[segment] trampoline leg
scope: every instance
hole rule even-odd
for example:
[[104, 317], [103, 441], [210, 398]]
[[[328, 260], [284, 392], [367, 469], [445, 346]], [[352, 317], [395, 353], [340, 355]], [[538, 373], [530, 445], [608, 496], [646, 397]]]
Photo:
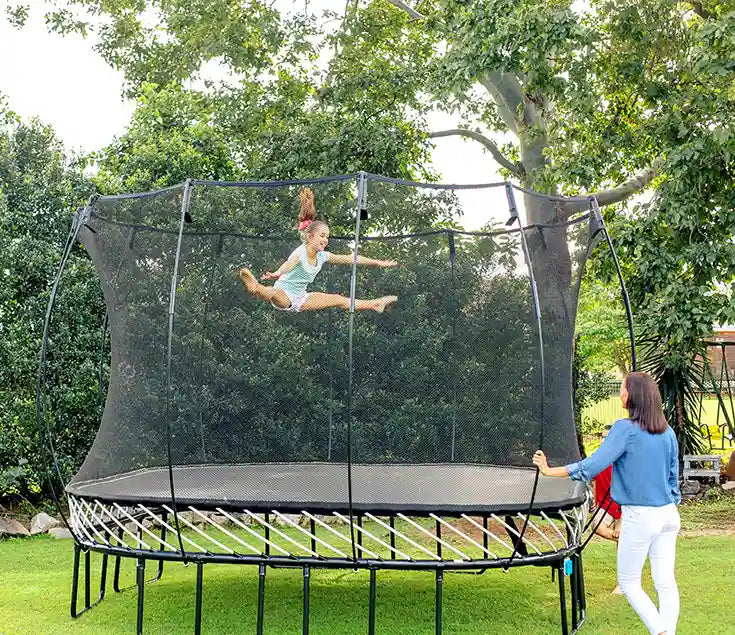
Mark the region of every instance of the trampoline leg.
[[568, 627], [566, 600], [565, 584], [564, 561], [563, 559], [559, 561], [558, 567], [556, 572], [558, 577], [560, 603], [561, 625], [561, 629], [562, 635], [568, 635], [569, 632]]
[[308, 635], [309, 631], [310, 601], [310, 568], [308, 565], [303, 568], [304, 583], [303, 581], [303, 627], [302, 629], [303, 635]]
[[196, 587], [195, 612], [195, 624], [194, 629], [195, 635], [201, 635], [202, 604], [202, 593], [203, 571], [203, 562], [197, 562]]
[[581, 554], [573, 556], [573, 563], [574, 565], [572, 583], [576, 591], [573, 606], [573, 615], [577, 615], [573, 625], [573, 632], [577, 632], [584, 622], [586, 613], [586, 606], [584, 582], [582, 567], [582, 559]]
[[80, 611], [77, 610], [77, 601], [79, 581], [80, 558], [81, 548], [75, 544], [74, 549], [74, 558], [70, 612], [72, 618], [77, 618], [101, 602], [105, 595], [106, 587], [106, 579], [108, 559], [108, 553], [103, 553], [102, 558], [99, 592], [97, 600], [93, 603], [91, 601], [91, 567], [90, 562], [91, 552], [87, 550], [84, 554], [84, 572], [85, 578], [84, 585], [85, 603], [84, 608]]
[[266, 568], [266, 564], [259, 564], [259, 571], [258, 599], [257, 610], [257, 626], [256, 631], [257, 635], [263, 635], [264, 604], [264, 596], [265, 584]]
[[85, 583], [84, 593], [85, 595], [85, 609], [90, 607], [90, 598], [91, 594], [90, 589], [90, 575], [91, 553], [88, 549], [84, 554]]
[[572, 556], [571, 560], [572, 564], [572, 571], [570, 575], [571, 617], [571, 622], [572, 632], [576, 632], [578, 625], [578, 592], [579, 592], [577, 580], [576, 563], [576, 556]]
[[[115, 556], [115, 560], [113, 578], [113, 590], [117, 593], [123, 590], [119, 585], [120, 572], [121, 564], [121, 556]], [[121, 544], [122, 542], [123, 531], [121, 527], [117, 533], [118, 543]]]
[[442, 602], [443, 580], [443, 570], [437, 568], [436, 573], [436, 601], [435, 624], [435, 631], [436, 635], [441, 635], [442, 631]]
[[578, 573], [579, 595], [579, 600], [581, 620], [583, 621], [586, 615], [586, 598], [584, 576], [582, 559], [582, 555], [579, 553], [577, 560]]
[[[113, 590], [117, 593], [125, 591], [129, 589], [137, 587], [137, 578], [136, 583], [125, 587], [120, 587], [120, 577], [121, 561], [122, 557], [118, 555], [115, 558], [113, 581]], [[146, 584], [155, 582], [161, 579], [163, 572], [164, 564], [164, 560], [159, 560], [158, 563], [157, 572], [155, 576], [146, 581]], [[118, 542], [122, 544], [123, 533], [123, 529], [118, 529]], [[162, 524], [161, 533], [161, 539], [165, 541], [166, 533], [166, 528]], [[138, 529], [138, 539], [142, 538], [142, 530]], [[166, 522], [167, 518], [167, 514], [163, 516], [163, 521]]]
[[368, 631], [369, 635], [375, 635], [375, 619], [376, 597], [376, 570], [371, 568], [369, 571], [370, 578], [369, 595], [369, 612]]
[[74, 556], [72, 578], [71, 603], [70, 608], [71, 617], [74, 618], [78, 617], [77, 608], [77, 596], [78, 588], [79, 570], [80, 548], [75, 541], [74, 548]]
[[144, 598], [145, 574], [145, 559], [138, 557], [136, 567], [137, 587], [138, 591], [137, 596], [137, 629], [136, 631], [138, 635], [142, 635], [143, 631], [143, 620]]

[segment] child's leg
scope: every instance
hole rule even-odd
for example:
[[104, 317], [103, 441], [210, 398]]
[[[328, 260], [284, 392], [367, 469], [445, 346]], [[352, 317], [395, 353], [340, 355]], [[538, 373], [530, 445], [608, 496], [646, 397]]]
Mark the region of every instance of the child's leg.
[[247, 268], [241, 268], [238, 273], [240, 278], [248, 291], [255, 296], [272, 303], [281, 308], [287, 308], [291, 305], [291, 301], [283, 290], [273, 287], [269, 287], [261, 284]]
[[[301, 310], [306, 311], [317, 310], [329, 308], [341, 308], [348, 311], [350, 307], [350, 298], [341, 295], [318, 292], [310, 292]], [[355, 299], [355, 311], [366, 310], [372, 310], [382, 313], [386, 307], [397, 301], [397, 296], [385, 296], [385, 297], [369, 300]]]

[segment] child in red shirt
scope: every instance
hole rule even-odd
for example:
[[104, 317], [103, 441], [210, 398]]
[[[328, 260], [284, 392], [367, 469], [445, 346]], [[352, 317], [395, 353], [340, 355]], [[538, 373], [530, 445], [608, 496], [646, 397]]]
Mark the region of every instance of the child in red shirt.
[[[612, 464], [593, 478], [596, 510], [592, 521], [597, 535], [610, 540], [617, 541], [619, 536], [619, 521], [621, 517], [621, 508], [610, 496], [610, 492], [612, 476]], [[605, 439], [612, 425], [606, 425], [602, 433], [602, 443]], [[621, 594], [620, 589], [617, 585], [612, 593]], [[602, 514], [602, 520], [600, 523], [600, 514]]]

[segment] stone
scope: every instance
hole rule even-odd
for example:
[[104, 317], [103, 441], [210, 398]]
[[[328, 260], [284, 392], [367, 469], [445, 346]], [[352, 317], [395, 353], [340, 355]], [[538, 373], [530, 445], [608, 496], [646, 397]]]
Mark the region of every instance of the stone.
[[56, 539], [67, 539], [72, 538], [72, 535], [66, 527], [57, 527], [49, 529], [47, 533]]
[[690, 496], [695, 495], [699, 493], [701, 488], [699, 481], [693, 480], [687, 480], [682, 483], [681, 488], [681, 492], [683, 496]]
[[49, 529], [60, 526], [60, 521], [43, 512], [37, 514], [32, 518], [30, 528], [30, 534], [34, 535], [47, 532]]
[[[194, 514], [190, 511], [184, 511], [177, 514], [180, 521], [185, 521], [193, 523], [194, 519]], [[174, 519], [173, 514], [169, 514], [169, 524], [173, 527]]]
[[[282, 514], [283, 517], [294, 524], [298, 524], [301, 517], [301, 514]], [[289, 523], [279, 517], [274, 515], [272, 518], [272, 524], [276, 525], [293, 526]]]
[[29, 536], [30, 534], [27, 528], [17, 520], [5, 517], [0, 517], [0, 536]]
[[732, 490], [735, 491], [735, 480], [725, 482], [722, 486], [722, 489], [726, 491]]
[[218, 514], [210, 514], [209, 518], [211, 522], [219, 526], [225, 526], [229, 521], [229, 519], [222, 515]]

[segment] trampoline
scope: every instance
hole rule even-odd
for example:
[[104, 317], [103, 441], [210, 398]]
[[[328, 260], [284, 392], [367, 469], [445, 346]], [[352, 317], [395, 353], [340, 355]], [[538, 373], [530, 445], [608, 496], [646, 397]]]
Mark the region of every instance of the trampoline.
[[[450, 513], [484, 514], [527, 510], [530, 502], [517, 495], [532, 488], [535, 475], [532, 470], [478, 465], [387, 465], [352, 465], [353, 510], [387, 514], [398, 511], [424, 513], [440, 510]], [[308, 463], [267, 464], [214, 466], [210, 465], [176, 466], [173, 471], [176, 487], [176, 498], [178, 504], [209, 507], [214, 504], [231, 509], [247, 508], [251, 510], [268, 511], [274, 508], [297, 512], [305, 507], [321, 513], [336, 511], [349, 512], [345, 495], [348, 464]], [[70, 495], [105, 501], [117, 501], [163, 504], [171, 499], [168, 468], [153, 468], [73, 485], [66, 489]], [[556, 510], [582, 504], [587, 496], [582, 483], [540, 476], [532, 511]]]
[[[309, 579], [316, 567], [369, 571], [368, 633], [374, 633], [377, 572], [383, 569], [429, 570], [436, 576], [436, 633], [442, 632], [443, 577], [447, 572], [549, 566], [558, 577], [561, 633], [577, 632], [586, 617], [582, 555], [590, 496], [584, 484], [539, 476], [530, 459], [539, 447], [557, 464], [580, 459], [573, 415], [572, 350], [578, 290], [585, 262], [601, 236], [613, 250], [595, 199], [548, 197], [509, 184], [459, 185], [416, 183], [360, 173], [305, 181], [231, 183], [192, 180], [157, 192], [95, 197], [76, 214], [49, 303], [39, 375], [38, 422], [53, 454], [54, 430], [45, 391], [54, 303], [69, 252], [80, 240], [95, 267], [108, 313], [101, 329], [100, 392], [103, 403], [99, 430], [78, 473], [68, 479], [55, 461], [53, 469], [69, 505], [67, 524], [75, 540], [71, 613], [78, 617], [105, 597], [108, 556], [115, 558], [113, 589], [120, 590], [120, 562], [127, 557], [136, 561], [137, 632], [143, 632], [145, 583], [160, 578], [165, 560], [196, 564], [195, 632], [201, 632], [204, 568], [209, 562], [258, 566], [256, 632], [264, 632], [265, 580], [269, 567], [299, 568], [304, 576], [303, 633], [309, 630]], [[330, 225], [329, 253], [350, 256], [325, 265], [308, 290], [347, 297], [350, 310], [280, 311], [247, 289], [237, 273], [244, 265], [254, 272], [274, 270], [299, 243], [295, 226], [300, 190], [313, 189], [320, 218]], [[98, 599], [91, 601], [91, 552], [103, 554]], [[359, 299], [398, 296], [392, 311], [363, 310]], [[84, 558], [84, 606], [77, 608], [82, 554]], [[157, 561], [157, 575], [147, 581], [145, 567]], [[498, 192], [508, 207], [497, 210]]]

